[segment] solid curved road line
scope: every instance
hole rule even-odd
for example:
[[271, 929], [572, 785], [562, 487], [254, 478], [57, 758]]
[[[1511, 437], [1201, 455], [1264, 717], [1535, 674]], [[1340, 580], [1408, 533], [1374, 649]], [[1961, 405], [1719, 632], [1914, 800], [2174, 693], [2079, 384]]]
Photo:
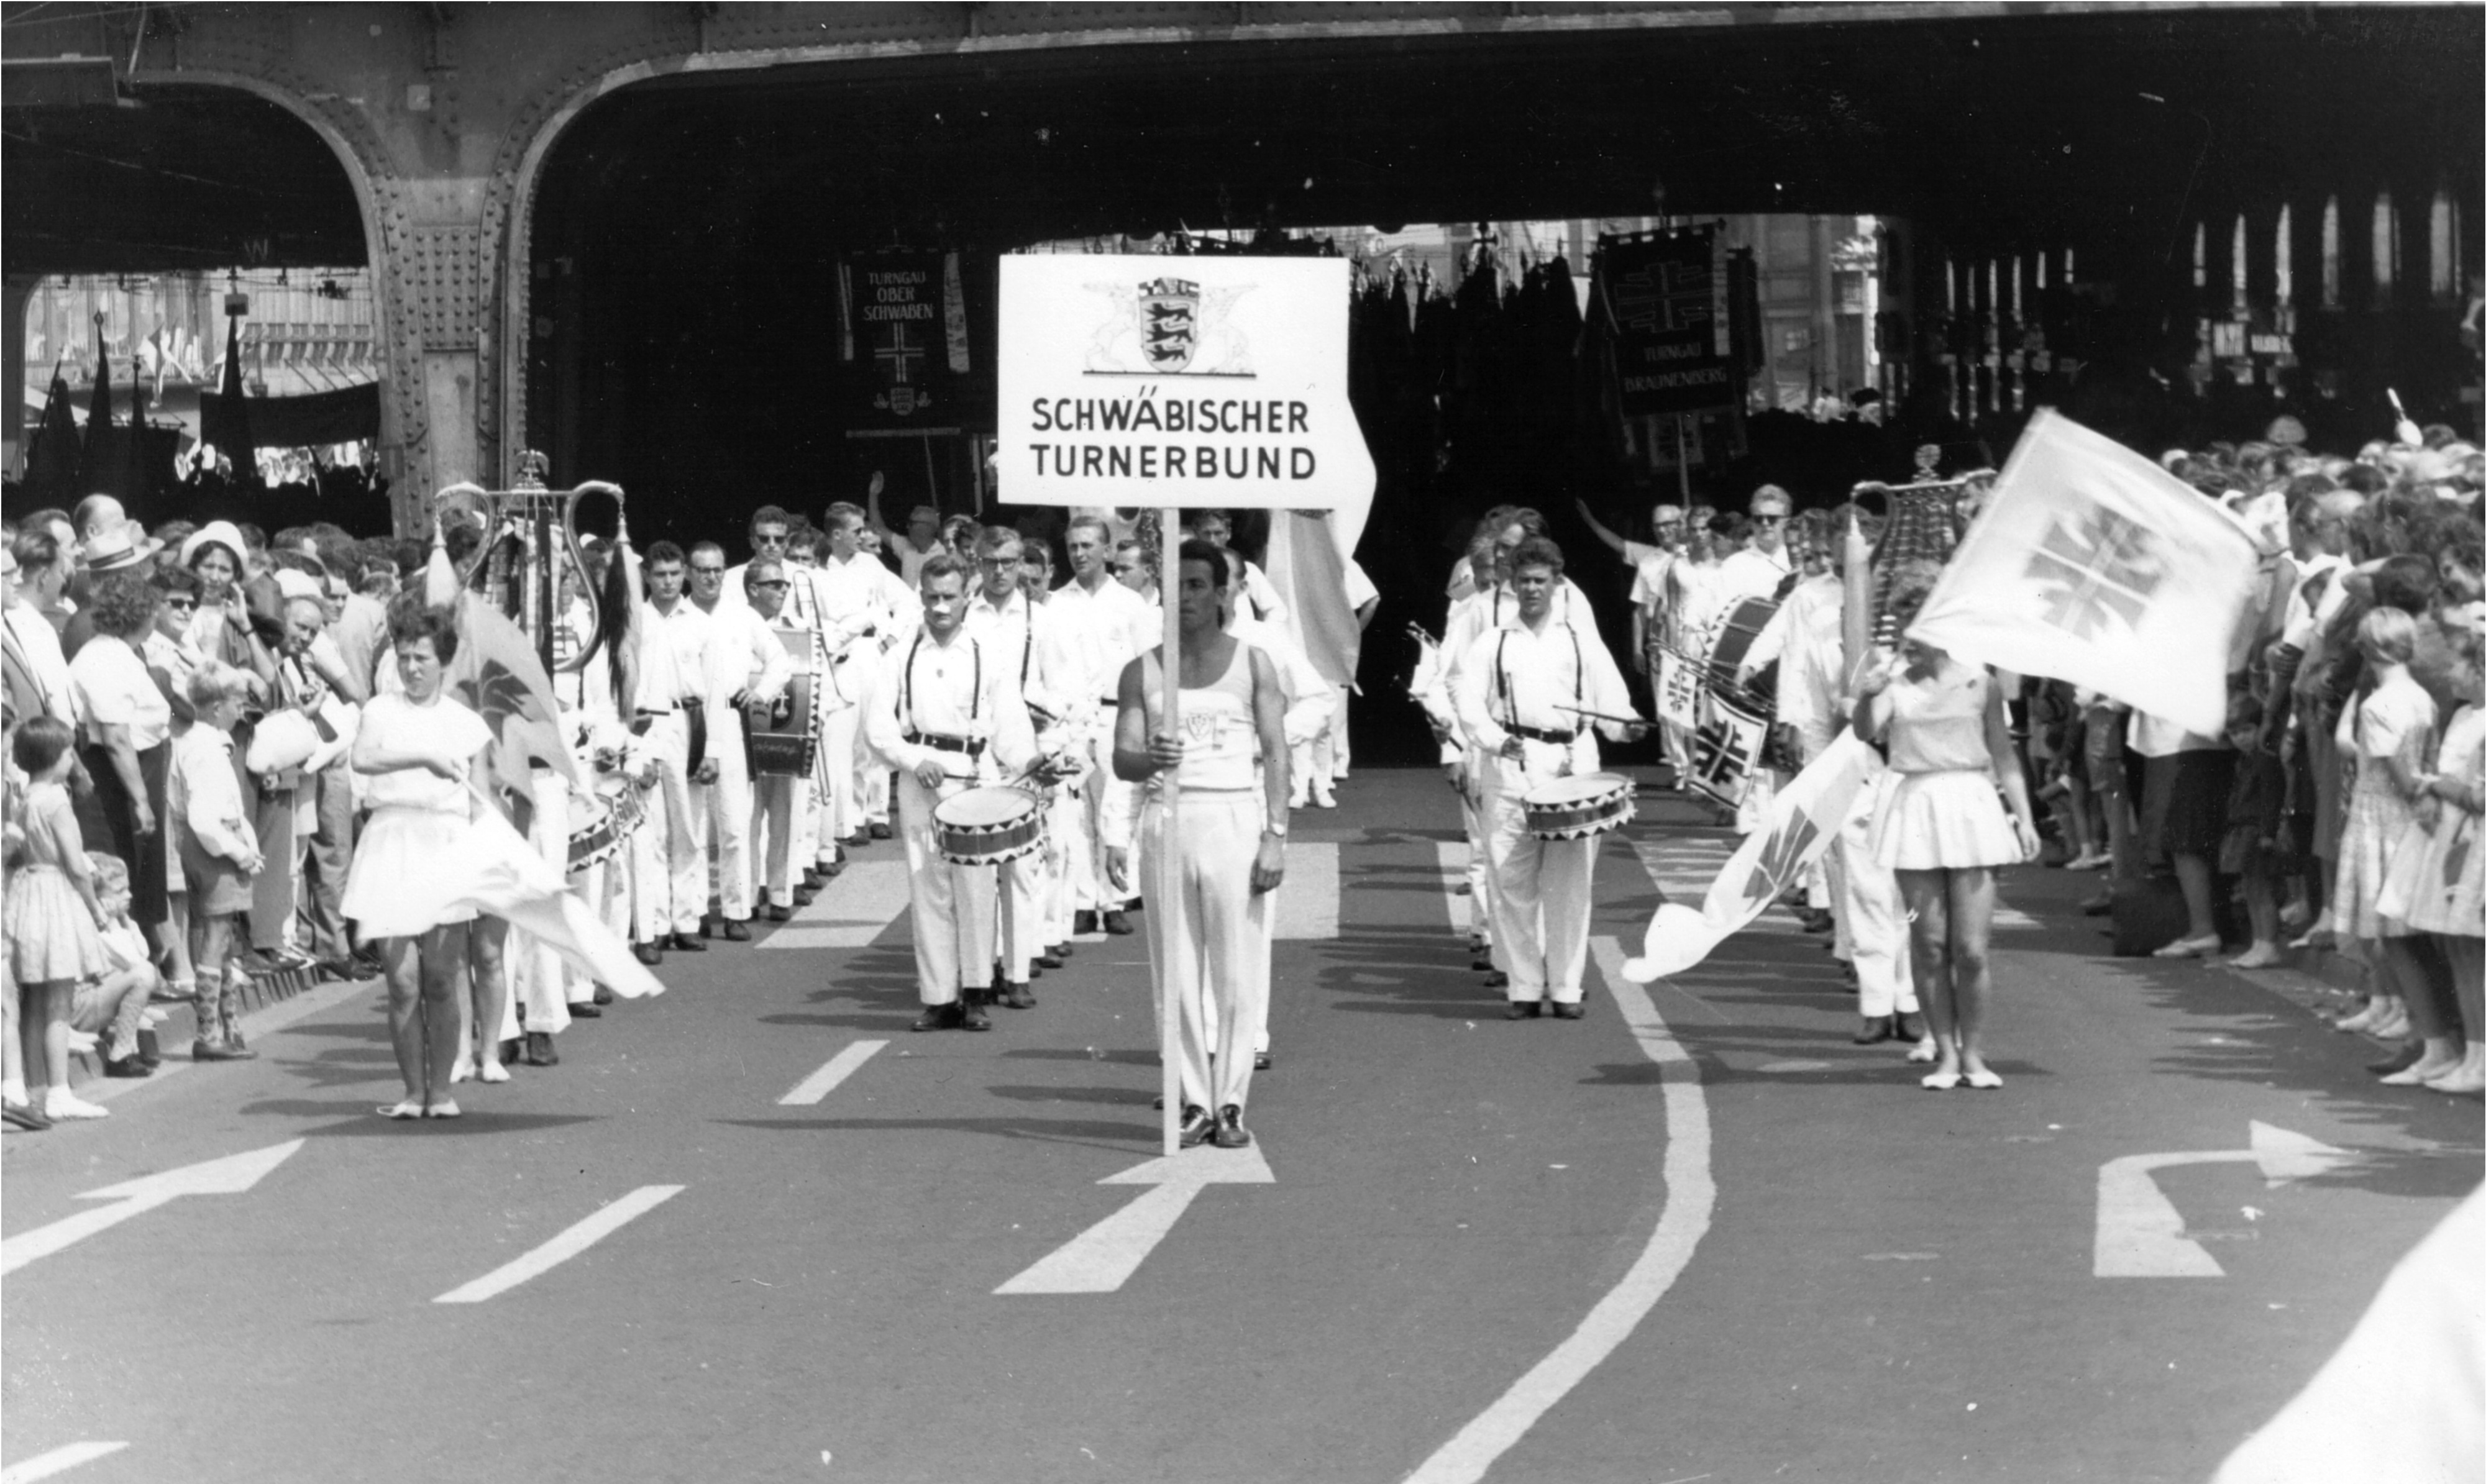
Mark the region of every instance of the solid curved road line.
[[1641, 1048], [1659, 1070], [1668, 1142], [1663, 1168], [1667, 1201], [1644, 1250], [1620, 1281], [1593, 1306], [1570, 1336], [1521, 1377], [1494, 1403], [1408, 1475], [1408, 1484], [1474, 1484], [1555, 1405], [1626, 1339], [1679, 1277], [1710, 1223], [1717, 1195], [1711, 1173], [1708, 1115], [1695, 1059], [1672, 1036], [1644, 989], [1622, 977], [1623, 953], [1618, 938], [1601, 936], [1591, 942], [1592, 955], [1617, 1008]]

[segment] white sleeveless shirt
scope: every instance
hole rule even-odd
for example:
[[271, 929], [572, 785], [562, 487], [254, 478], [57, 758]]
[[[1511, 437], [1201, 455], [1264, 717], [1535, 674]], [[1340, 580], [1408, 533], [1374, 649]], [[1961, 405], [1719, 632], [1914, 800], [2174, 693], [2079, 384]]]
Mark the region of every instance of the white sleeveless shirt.
[[[1257, 722], [1253, 705], [1252, 644], [1238, 640], [1228, 670], [1206, 688], [1181, 687], [1179, 701], [1180, 732], [1186, 753], [1174, 775], [1183, 792], [1246, 792], [1260, 787]], [[1151, 734], [1162, 727], [1162, 649], [1150, 652], [1144, 662], [1146, 712]]]

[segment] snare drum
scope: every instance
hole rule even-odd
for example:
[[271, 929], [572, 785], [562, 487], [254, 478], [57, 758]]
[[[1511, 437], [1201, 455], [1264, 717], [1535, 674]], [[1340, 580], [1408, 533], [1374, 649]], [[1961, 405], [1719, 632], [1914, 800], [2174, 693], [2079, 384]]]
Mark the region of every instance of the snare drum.
[[1614, 830], [1634, 818], [1636, 784], [1630, 778], [1609, 772], [1555, 780], [1529, 791], [1522, 800], [1529, 833], [1539, 839], [1563, 840], [1586, 838]]
[[774, 703], [756, 700], [746, 703], [743, 713], [745, 745], [752, 776], [807, 777], [812, 772], [819, 739], [819, 713], [815, 701], [815, 675], [808, 672], [797, 672]]
[[571, 831], [568, 846], [568, 873], [583, 872], [614, 856], [643, 821], [643, 808], [636, 789], [626, 786], [615, 791], [591, 794], [582, 799], [585, 820]]
[[996, 865], [1032, 854], [1043, 845], [1044, 818], [1038, 796], [1023, 788], [1002, 785], [971, 788], [942, 801], [932, 810], [935, 851], [948, 863], [970, 866]]

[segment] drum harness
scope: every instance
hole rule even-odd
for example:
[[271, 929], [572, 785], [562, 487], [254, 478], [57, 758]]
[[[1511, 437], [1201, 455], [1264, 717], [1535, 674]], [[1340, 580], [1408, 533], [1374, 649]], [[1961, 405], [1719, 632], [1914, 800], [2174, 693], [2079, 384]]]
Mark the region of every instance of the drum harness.
[[[908, 743], [980, 758], [985, 748], [983, 739], [923, 732], [915, 728], [912, 700], [914, 666], [924, 638], [920, 631], [911, 643], [902, 676], [902, 698], [907, 726], [902, 735]], [[969, 722], [971, 728], [979, 717], [981, 684], [981, 644], [972, 635], [967, 635], [974, 665]]]
[[[1523, 726], [1516, 721], [1516, 702], [1507, 674], [1505, 661], [1508, 628], [1501, 629], [1497, 645], [1495, 667], [1497, 682], [1506, 708], [1505, 730], [1515, 736], [1551, 745], [1566, 746], [1577, 740], [1577, 730], [1558, 731]], [[1585, 662], [1577, 630], [1565, 620], [1563, 626], [1571, 641], [1575, 658], [1574, 706], [1584, 703]], [[1497, 592], [1497, 615], [1500, 597]]]

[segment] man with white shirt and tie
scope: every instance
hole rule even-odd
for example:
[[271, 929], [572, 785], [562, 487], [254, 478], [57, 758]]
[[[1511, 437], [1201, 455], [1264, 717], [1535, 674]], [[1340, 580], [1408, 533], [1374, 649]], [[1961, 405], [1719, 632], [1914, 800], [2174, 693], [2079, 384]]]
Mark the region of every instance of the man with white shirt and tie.
[[742, 707], [749, 701], [773, 701], [789, 681], [793, 667], [770, 625], [748, 604], [723, 601], [726, 567], [722, 547], [703, 541], [689, 552], [690, 599], [711, 625], [709, 653], [708, 751], [718, 769], [713, 784], [693, 783], [692, 800], [697, 830], [712, 846], [721, 934], [727, 941], [748, 942], [754, 896], [752, 849], [753, 785], [742, 725]]
[[994, 867], [950, 864], [936, 851], [932, 811], [943, 799], [1026, 769], [1036, 759], [1035, 736], [1008, 657], [967, 628], [967, 571], [954, 558], [938, 554], [926, 560], [921, 574], [922, 626], [868, 682], [863, 706], [865, 738], [871, 751], [898, 772], [898, 820], [909, 869], [914, 948], [923, 1013], [911, 1029], [989, 1031], [991, 1024], [981, 1004], [991, 993], [996, 902]]
[[[1482, 770], [1487, 861], [1493, 875], [1494, 951], [1508, 976], [1509, 1019], [1533, 1018], [1550, 997], [1561, 1019], [1583, 1015], [1583, 982], [1597, 836], [1568, 840], [1540, 840], [1529, 831], [1524, 802], [1530, 791], [1559, 778], [1596, 773], [1601, 765], [1596, 743], [1583, 711], [1628, 717], [1632, 703], [1619, 671], [1593, 632], [1556, 613], [1563, 555], [1551, 540], [1533, 536], [1511, 549], [1505, 564], [1513, 608], [1461, 657], [1453, 687], [1454, 706]], [[1599, 720], [1594, 727], [1616, 740], [1634, 740], [1645, 732], [1644, 725]]]
[[1129, 896], [1107, 871], [1106, 849], [1128, 847], [1127, 822], [1133, 817], [1133, 786], [1115, 776], [1111, 756], [1116, 699], [1105, 695], [1130, 661], [1156, 646], [1161, 628], [1158, 612], [1112, 572], [1112, 533], [1104, 518], [1082, 512], [1070, 521], [1064, 540], [1073, 574], [1053, 595], [1047, 606], [1057, 620], [1083, 633], [1093, 655], [1099, 684], [1094, 704], [1084, 708], [1082, 750], [1089, 765], [1071, 850], [1076, 929], [1121, 935], [1133, 931], [1123, 910]]
[[632, 838], [637, 866], [639, 957], [644, 963], [656, 964], [664, 948], [702, 952], [705, 948], [702, 929], [707, 896], [707, 852], [701, 827], [708, 812], [692, 788], [715, 783], [719, 769], [707, 737], [707, 702], [711, 692], [711, 622], [685, 595], [686, 563], [681, 548], [667, 539], [651, 544], [643, 567], [649, 595], [639, 657], [638, 721], [657, 763], [658, 784], [649, 795], [649, 816]]

